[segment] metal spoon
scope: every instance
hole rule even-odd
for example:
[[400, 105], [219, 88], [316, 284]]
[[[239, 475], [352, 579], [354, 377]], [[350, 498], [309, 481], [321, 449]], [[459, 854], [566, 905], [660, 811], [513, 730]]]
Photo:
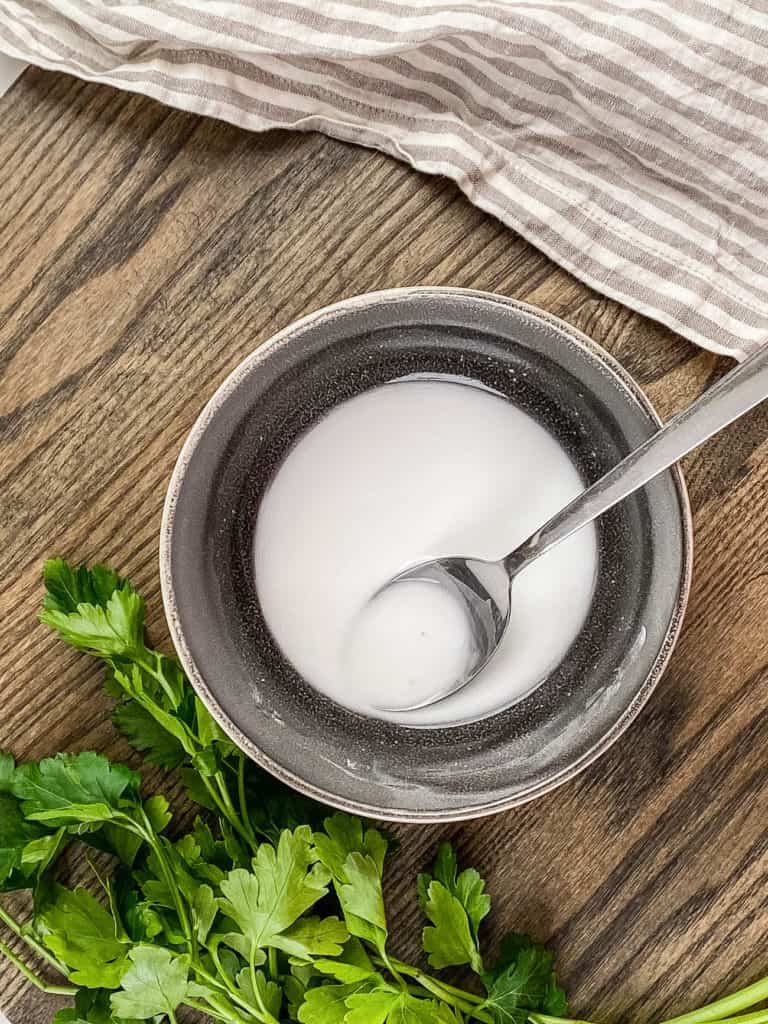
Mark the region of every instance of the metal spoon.
[[454, 556], [425, 561], [405, 569], [379, 591], [414, 580], [431, 582], [451, 589], [465, 607], [473, 641], [471, 658], [461, 677], [425, 699], [407, 705], [385, 707], [380, 710], [406, 712], [426, 707], [445, 699], [465, 687], [487, 664], [497, 651], [510, 621], [512, 585], [516, 576], [547, 551], [593, 521], [675, 463], [692, 450], [768, 397], [768, 348], [767, 344], [725, 376], [689, 407], [675, 416], [661, 429], [577, 497], [507, 556], [495, 562], [468, 557]]

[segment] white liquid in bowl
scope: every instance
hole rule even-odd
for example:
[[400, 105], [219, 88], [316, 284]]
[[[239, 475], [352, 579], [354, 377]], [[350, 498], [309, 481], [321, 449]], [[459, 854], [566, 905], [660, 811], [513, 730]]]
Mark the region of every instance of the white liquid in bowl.
[[597, 566], [596, 532], [592, 526], [581, 531], [532, 564], [514, 583], [510, 626], [496, 657], [466, 689], [433, 707], [406, 713], [381, 712], [381, 705], [400, 705], [439, 688], [469, 655], [469, 630], [454, 600], [430, 584], [403, 584], [377, 609], [365, 609], [372, 594], [407, 565], [425, 558], [457, 554], [495, 560], [515, 547], [584, 488], [567, 454], [546, 430], [510, 402], [481, 388], [445, 380], [407, 380], [375, 388], [341, 405], [301, 437], [279, 469], [261, 504], [255, 535], [256, 587], [265, 619], [281, 650], [307, 681], [335, 701], [361, 713], [417, 725], [435, 725], [473, 720], [505, 708], [532, 691], [560, 661], [583, 625], [591, 603]]

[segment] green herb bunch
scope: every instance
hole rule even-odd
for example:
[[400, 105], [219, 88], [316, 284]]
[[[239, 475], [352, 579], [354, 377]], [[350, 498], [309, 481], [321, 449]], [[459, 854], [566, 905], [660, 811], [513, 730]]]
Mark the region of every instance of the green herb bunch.
[[[420, 875], [415, 889], [425, 920], [423, 947], [429, 970], [398, 960], [391, 951], [382, 880], [390, 844], [386, 835], [355, 817], [332, 812], [290, 791], [259, 770], [230, 742], [192, 691], [177, 661], [146, 646], [144, 602], [128, 582], [101, 566], [74, 568], [58, 558], [45, 565], [46, 594], [41, 618], [72, 645], [104, 661], [107, 691], [116, 699], [114, 723], [148, 762], [179, 773], [201, 813], [184, 835], [173, 830], [171, 809], [164, 795], [143, 795], [140, 775], [95, 753], [65, 754], [17, 766], [10, 754], [0, 752], [0, 893], [29, 889], [33, 913], [23, 924], [0, 904], [0, 922], [25, 945], [29, 956], [19, 956], [0, 938], [0, 951], [40, 990], [71, 997], [74, 1005], [57, 1013], [52, 1024], [177, 1024], [184, 1007], [226, 1024], [570, 1024], [565, 995], [555, 977], [552, 954], [523, 935], [507, 934], [492, 966], [481, 951], [480, 930], [492, 904], [475, 869], [460, 870], [452, 846], [442, 843], [431, 872]], [[768, 997], [768, 979], [668, 1024], [768, 1024], [768, 1011], [737, 1015]], [[56, 862], [72, 843], [109, 854], [109, 874], [93, 865], [95, 889], [68, 888], [57, 879]], [[472, 991], [451, 985], [439, 972], [457, 968], [472, 971], [478, 980]]]
[[[353, 816], [334, 813], [282, 786], [257, 768], [232, 744], [193, 692], [178, 662], [146, 645], [144, 602], [129, 583], [102, 566], [74, 568], [59, 558], [44, 566], [46, 593], [41, 619], [71, 645], [104, 660], [108, 693], [115, 698], [114, 723], [147, 762], [180, 772], [190, 797], [203, 809], [189, 832], [170, 838], [171, 811], [164, 795], [142, 796], [140, 775], [95, 753], [65, 754], [17, 767], [9, 754], [0, 754], [0, 891], [32, 890], [33, 919], [22, 926], [3, 908], [0, 919], [61, 977], [55, 984], [41, 978], [2, 942], [0, 948], [38, 988], [74, 997], [75, 1007], [57, 1013], [54, 1024], [131, 1024], [139, 1020], [176, 1022], [180, 1007], [191, 1007], [224, 1024], [376, 1024], [460, 1024], [468, 1019], [524, 1023], [529, 1011], [564, 1014], [566, 998], [555, 982], [550, 953], [519, 936], [508, 936], [495, 967], [485, 967], [480, 952], [478, 930], [491, 905], [482, 880], [474, 869], [459, 872], [454, 851], [447, 843], [441, 847], [432, 873], [418, 878], [418, 897], [428, 921], [423, 940], [429, 963], [435, 969], [468, 965], [482, 980], [477, 994], [462, 991], [390, 954], [382, 881], [389, 843], [387, 836]], [[107, 877], [93, 867], [101, 898], [83, 888], [69, 889], [55, 880], [55, 861], [72, 842], [113, 854], [114, 871]]]

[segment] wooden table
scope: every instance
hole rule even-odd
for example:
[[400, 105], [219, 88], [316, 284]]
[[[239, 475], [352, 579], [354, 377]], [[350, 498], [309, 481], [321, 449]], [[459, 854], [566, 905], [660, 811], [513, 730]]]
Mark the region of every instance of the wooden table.
[[[398, 285], [449, 284], [492, 290], [538, 304], [596, 338], [637, 377], [665, 416], [690, 401], [728, 365], [584, 286], [494, 220], [473, 208], [450, 182], [422, 176], [380, 154], [311, 135], [273, 133], [257, 136], [69, 77], [29, 70], [0, 104], [0, 631], [0, 742], [22, 758], [91, 747], [136, 762], [111, 725], [98, 666], [68, 650], [36, 621], [41, 560], [55, 553], [113, 564], [132, 578], [149, 599], [153, 635], [164, 641], [157, 568], [157, 536], [164, 491], [178, 448], [205, 400], [228, 372], [262, 340], [304, 313], [351, 294]], [[489, 935], [513, 926], [554, 942], [577, 1011], [596, 1020], [639, 1019], [680, 1011], [766, 971], [768, 739], [767, 405], [688, 460], [686, 474], [696, 519], [696, 569], [686, 627], [669, 669], [641, 719], [598, 763], [548, 797], [488, 821], [447, 828], [401, 827], [402, 852], [390, 876], [394, 942], [412, 949], [421, 924], [413, 897], [414, 874], [443, 833], [486, 875], [496, 899]], [[14, 1024], [48, 1024], [56, 1000], [38, 996], [10, 969], [0, 967], [0, 1003]]]

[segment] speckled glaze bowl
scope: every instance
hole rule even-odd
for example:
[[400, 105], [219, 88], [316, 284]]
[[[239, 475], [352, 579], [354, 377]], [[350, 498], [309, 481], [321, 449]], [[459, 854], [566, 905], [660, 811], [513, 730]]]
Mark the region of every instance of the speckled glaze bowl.
[[252, 554], [252, 539], [260, 501], [280, 463], [298, 436], [338, 403], [376, 385], [421, 371], [470, 377], [506, 395], [545, 426], [567, 450], [587, 481], [595, 480], [658, 427], [659, 420], [637, 384], [596, 344], [558, 319], [504, 297], [459, 289], [419, 288], [374, 293], [353, 298], [307, 316], [264, 343], [233, 372], [208, 403], [186, 441], [170, 483], [163, 520], [160, 553], [163, 596], [174, 643], [195, 689], [224, 729], [254, 760], [294, 787], [337, 807], [395, 821], [447, 821], [494, 813], [547, 792], [589, 764], [627, 728], [650, 695], [665, 666], [679, 632], [690, 583], [691, 529], [688, 498], [680, 471], [669, 471], [600, 520], [600, 576], [588, 620], [564, 660], [532, 694], [504, 712], [471, 724], [439, 729], [412, 729], [356, 715], [319, 694], [296, 673], [272, 640], [259, 609]]

